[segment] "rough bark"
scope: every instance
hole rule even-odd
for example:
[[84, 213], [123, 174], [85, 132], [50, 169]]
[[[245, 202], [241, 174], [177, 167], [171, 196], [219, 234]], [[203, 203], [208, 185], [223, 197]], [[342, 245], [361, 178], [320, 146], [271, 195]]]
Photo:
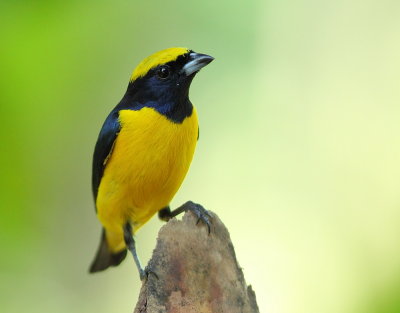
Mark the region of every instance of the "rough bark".
[[157, 274], [158, 278], [151, 274], [143, 283], [138, 302], [133, 313], [204, 313], [215, 312], [238, 313], [254, 313], [259, 312], [254, 291], [251, 286], [247, 286], [242, 271], [237, 262], [234, 249], [228, 231], [219, 218], [213, 213], [211, 232], [209, 235], [206, 227], [201, 221], [196, 227], [196, 217], [190, 212], [185, 214], [182, 220], [172, 219], [166, 225], [162, 227], [159, 233], [155, 250], [148, 266]]

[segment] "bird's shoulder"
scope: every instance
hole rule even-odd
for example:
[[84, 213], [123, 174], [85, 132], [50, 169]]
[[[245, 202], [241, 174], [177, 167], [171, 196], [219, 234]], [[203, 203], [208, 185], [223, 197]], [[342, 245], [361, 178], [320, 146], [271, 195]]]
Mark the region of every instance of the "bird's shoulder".
[[119, 114], [120, 108], [119, 110], [118, 106], [113, 110], [112, 110], [104, 122], [97, 139], [95, 147], [93, 156], [92, 171], [92, 188], [94, 199], [98, 198], [97, 197], [97, 193], [100, 182], [103, 175], [105, 166], [108, 160], [111, 155], [114, 144], [120, 130]]
[[115, 142], [121, 129], [120, 112], [128, 110], [136, 111], [143, 107], [140, 103], [125, 95], [122, 99], [109, 114], [105, 120], [98, 136], [93, 155], [92, 172], [92, 189], [94, 198], [96, 201], [98, 190], [105, 167], [112, 153]]

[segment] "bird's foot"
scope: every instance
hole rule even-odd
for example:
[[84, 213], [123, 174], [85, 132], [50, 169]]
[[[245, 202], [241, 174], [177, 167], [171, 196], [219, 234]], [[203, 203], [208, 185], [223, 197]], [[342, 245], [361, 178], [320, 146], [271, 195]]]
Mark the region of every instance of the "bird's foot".
[[150, 275], [154, 275], [157, 279], [159, 278], [157, 274], [154, 272], [150, 266], [146, 266], [144, 269], [140, 269], [139, 271], [140, 279], [142, 282], [144, 279], [148, 279]]
[[196, 215], [197, 219], [196, 225], [201, 221], [206, 225], [208, 229], [208, 233], [210, 234], [211, 230], [211, 224], [212, 214], [201, 205], [193, 202], [191, 201], [187, 201], [183, 206], [186, 212], [189, 211], [193, 212]]

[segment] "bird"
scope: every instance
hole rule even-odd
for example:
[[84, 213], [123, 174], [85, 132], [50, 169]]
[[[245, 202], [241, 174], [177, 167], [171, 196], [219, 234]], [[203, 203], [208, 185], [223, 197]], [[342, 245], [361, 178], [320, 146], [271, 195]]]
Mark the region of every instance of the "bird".
[[198, 115], [196, 109], [189, 99], [189, 90], [192, 80], [201, 69], [214, 60], [212, 56], [195, 52], [187, 48], [173, 47], [152, 54], [139, 63], [132, 73], [125, 94], [117, 105], [111, 111], [105, 120], [101, 129], [94, 149], [92, 167], [92, 190], [97, 216], [102, 226], [101, 240], [94, 259], [89, 269], [90, 273], [100, 272], [110, 267], [119, 265], [130, 250], [142, 281], [153, 271], [147, 267], [143, 268], [137, 255], [134, 235], [156, 212], [161, 220], [166, 221], [185, 211], [191, 211], [207, 225], [209, 234], [212, 214], [199, 204], [189, 201], [174, 210], [170, 210], [170, 203], [185, 178], [194, 154], [199, 135]]

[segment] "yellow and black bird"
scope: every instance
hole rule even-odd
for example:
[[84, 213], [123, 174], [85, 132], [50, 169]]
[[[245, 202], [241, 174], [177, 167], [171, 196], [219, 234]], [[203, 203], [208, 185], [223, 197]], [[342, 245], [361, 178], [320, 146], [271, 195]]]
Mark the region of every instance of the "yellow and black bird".
[[97, 215], [103, 227], [101, 241], [95, 258], [90, 268], [91, 273], [101, 271], [111, 266], [118, 266], [125, 257], [128, 249], [132, 254], [142, 280], [150, 271], [141, 267], [136, 251], [133, 234], [157, 212], [160, 218], [166, 221], [184, 211], [191, 210], [210, 228], [210, 215], [203, 207], [190, 201], [173, 211], [169, 207], [169, 203], [179, 188], [189, 168], [195, 149], [199, 133], [197, 113], [189, 98], [189, 87], [197, 72], [212, 61], [213, 57], [184, 48], [170, 48], [158, 52], [144, 59], [133, 72], [126, 92], [122, 99], [106, 118], [98, 137], [93, 156], [92, 188]]

